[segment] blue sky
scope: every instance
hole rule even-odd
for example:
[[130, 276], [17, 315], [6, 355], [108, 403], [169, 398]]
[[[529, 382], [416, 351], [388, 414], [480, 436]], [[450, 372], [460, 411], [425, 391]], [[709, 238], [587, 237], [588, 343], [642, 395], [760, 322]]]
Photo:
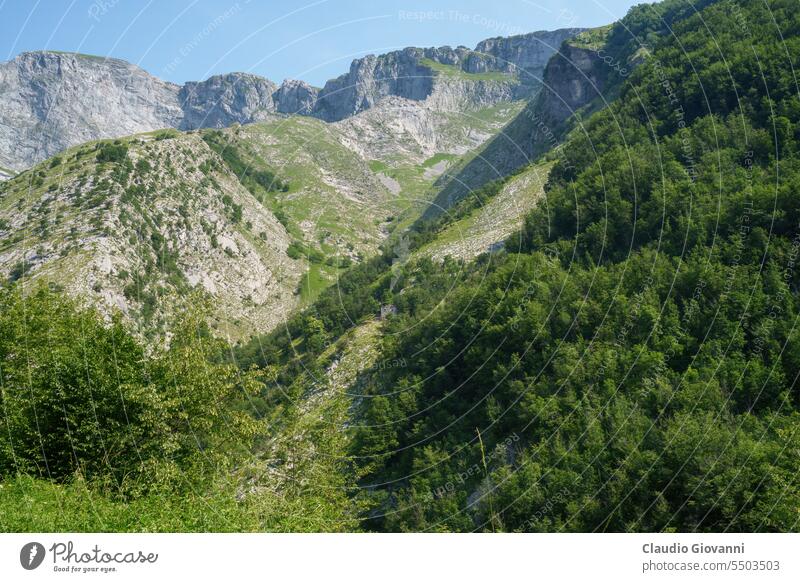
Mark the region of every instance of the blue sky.
[[318, 86], [347, 70], [351, 59], [371, 53], [381, 53], [407, 46], [474, 45], [482, 39], [547, 29], [599, 26], [620, 18], [634, 2], [627, 0], [193, 0], [0, 0], [0, 61], [7, 60], [24, 51], [44, 49], [70, 51], [121, 58], [137, 64], [154, 75], [179, 83], [189, 80], [201, 80], [219, 72], [244, 71], [262, 75], [278, 82], [286, 78], [300, 78]]

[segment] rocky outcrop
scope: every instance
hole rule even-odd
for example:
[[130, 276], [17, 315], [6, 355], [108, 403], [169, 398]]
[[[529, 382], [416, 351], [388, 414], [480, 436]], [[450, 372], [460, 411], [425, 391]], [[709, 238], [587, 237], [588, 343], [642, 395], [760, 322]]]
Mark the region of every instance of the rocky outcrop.
[[178, 100], [179, 86], [155, 78], [134, 65], [120, 60], [51, 52], [22, 53], [12, 61], [0, 64], [0, 165], [13, 170], [21, 170], [73, 145], [98, 138], [132, 134], [165, 127], [177, 127], [183, 116]]
[[232, 73], [223, 75], [214, 76], [203, 82], [187, 82], [180, 91], [179, 98], [184, 115], [181, 129], [194, 129], [208, 127], [226, 127], [236, 123], [245, 124], [264, 120], [275, 113], [310, 115], [316, 102], [319, 90], [302, 81], [286, 80], [279, 87], [271, 81], [260, 76], [244, 73]]
[[[509, 37], [500, 37], [488, 39], [478, 43], [474, 52], [484, 55], [491, 55], [493, 59], [492, 65], [497, 69], [504, 67], [508, 70], [517, 72], [522, 82], [527, 84], [538, 83], [550, 58], [558, 49], [564, 41], [580, 33], [582, 29], [572, 28], [553, 31], [541, 31], [528, 34]], [[481, 60], [469, 63], [471, 72], [484, 72], [481, 68], [485, 63]]]
[[519, 84], [515, 80], [467, 79], [456, 77], [452, 77], [436, 82], [432, 92], [426, 100], [426, 105], [435, 111], [458, 112], [479, 109], [500, 103], [519, 99], [524, 96]]
[[262, 77], [244, 73], [230, 73], [230, 74], [214, 76], [202, 82], [188, 82], [180, 89], [179, 100], [183, 113], [181, 129], [193, 129], [203, 127], [227, 127], [234, 123], [247, 123], [262, 120], [265, 115], [276, 111], [273, 95], [278, 87], [274, 83]]
[[313, 113], [318, 97], [319, 89], [299, 80], [285, 80], [280, 87], [273, 95], [273, 99], [276, 104], [276, 108], [277, 112], [286, 114], [309, 115]]
[[[372, 55], [353, 61], [349, 73], [327, 82], [321, 91], [313, 114], [327, 121], [337, 121], [370, 108], [388, 95], [419, 101], [428, 99], [442, 83], [451, 85], [450, 94], [460, 90], [457, 100], [462, 103], [474, 103], [480, 106], [507, 99], [529, 96], [538, 87], [546, 64], [562, 42], [578, 34], [582, 29], [562, 29], [554, 31], [542, 31], [514, 37], [489, 39], [478, 44], [474, 50], [463, 47], [416, 48], [412, 47], [378, 56]], [[491, 83], [486, 83], [486, 73], [498, 73]], [[446, 66], [444, 70], [435, 65]]]
[[320, 94], [313, 114], [327, 121], [338, 121], [372, 107], [383, 98], [392, 95], [420, 101], [431, 94], [433, 86], [433, 75], [431, 69], [420, 63], [422, 50], [409, 48], [379, 56], [372, 55], [353, 61], [348, 73], [326, 83]]
[[608, 92], [610, 85], [622, 82], [625, 78], [619, 75], [609, 76], [609, 68], [600, 56], [597, 49], [567, 40], [548, 62], [543, 74], [543, 87], [534, 100], [501, 132], [488, 142], [481, 153], [464, 166], [440, 179], [441, 190], [426, 216], [430, 217], [459, 200], [468, 192], [478, 188], [495, 179], [501, 178], [530, 163], [538, 156], [557, 144], [575, 113], [596, 103], [598, 107], [604, 104], [603, 96]]
[[577, 111], [595, 99], [602, 96], [606, 89], [608, 68], [595, 50], [565, 43], [559, 53], [550, 60], [544, 74], [544, 87], [531, 108], [532, 113], [531, 117], [537, 117], [546, 128], [556, 131]]

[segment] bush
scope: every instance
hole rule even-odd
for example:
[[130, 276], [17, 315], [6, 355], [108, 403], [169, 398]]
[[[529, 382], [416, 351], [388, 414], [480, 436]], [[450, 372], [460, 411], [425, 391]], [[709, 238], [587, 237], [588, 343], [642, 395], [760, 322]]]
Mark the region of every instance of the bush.
[[128, 146], [124, 144], [100, 144], [97, 156], [97, 161], [102, 163], [105, 162], [121, 163], [126, 160], [128, 151]]
[[241, 375], [231, 366], [212, 361], [220, 346], [205, 329], [203, 309], [188, 314], [174, 331], [170, 347], [148, 355], [139, 341], [126, 331], [118, 317], [107, 325], [95, 311], [82, 308], [60, 294], [42, 287], [25, 299], [16, 288], [0, 291], [0, 368], [3, 372], [0, 406], [4, 416], [4, 429], [0, 434], [0, 477], [26, 473], [62, 483], [78, 473], [90, 480], [108, 481], [133, 493], [187, 472], [199, 476], [227, 465], [248, 449], [258, 427], [251, 417], [236, 410], [235, 401], [258, 387], [254, 374]]

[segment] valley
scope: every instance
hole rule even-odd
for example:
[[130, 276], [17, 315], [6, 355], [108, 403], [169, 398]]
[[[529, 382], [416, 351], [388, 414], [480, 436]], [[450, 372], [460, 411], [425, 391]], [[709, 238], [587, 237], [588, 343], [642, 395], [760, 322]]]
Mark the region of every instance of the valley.
[[[411, 226], [427, 209], [442, 173], [501, 131], [522, 109], [525, 102], [512, 94], [517, 82], [506, 72], [488, 74], [464, 72], [452, 65], [430, 66], [435, 61], [420, 59], [420, 66], [427, 67], [431, 93], [420, 101], [393, 94], [361, 112], [333, 123], [311, 116], [262, 111], [255, 122], [243, 124], [226, 117], [227, 128], [188, 131], [160, 130], [78, 145], [23, 172], [1, 187], [0, 221], [12, 235], [0, 241], [0, 270], [11, 280], [47, 281], [98, 307], [109, 316], [118, 311], [148, 337], [161, 337], [176, 309], [198, 289], [216, 304], [212, 325], [223, 336], [235, 342], [273, 329], [295, 310], [309, 304], [348, 267], [376, 254], [384, 243]], [[213, 79], [212, 99], [237, 101], [231, 92], [260, 92], [257, 78]], [[124, 148], [118, 159], [101, 160], [102, 151]], [[199, 107], [200, 85], [192, 85], [193, 107]], [[204, 117], [212, 126], [222, 121], [211, 113]], [[105, 66], [102, 60], [88, 59], [92, 67]], [[124, 65], [111, 62], [112, 71]], [[381, 67], [381, 58], [370, 65]]]

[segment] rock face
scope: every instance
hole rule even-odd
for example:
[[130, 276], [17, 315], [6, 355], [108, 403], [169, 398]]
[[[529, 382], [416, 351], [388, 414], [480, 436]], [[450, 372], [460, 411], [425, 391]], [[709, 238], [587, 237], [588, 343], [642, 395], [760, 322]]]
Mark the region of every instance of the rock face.
[[431, 69], [420, 64], [420, 49], [409, 48], [379, 56], [372, 55], [353, 61], [349, 73], [327, 82], [321, 92], [314, 111], [315, 115], [327, 121], [337, 121], [372, 107], [382, 98], [393, 95], [419, 101], [423, 100], [431, 93], [433, 86], [433, 77]]
[[319, 89], [311, 86], [305, 82], [297, 80], [285, 80], [277, 91], [273, 94], [273, 98], [276, 104], [277, 113], [304, 115], [311, 115], [313, 111], [318, 98]]
[[[609, 77], [610, 68], [604, 63], [596, 48], [585, 46], [579, 38], [574, 41], [568, 40], [563, 43], [558, 53], [549, 60], [543, 73], [543, 88], [519, 115], [485, 146], [481, 154], [454, 173], [441, 178], [441, 190], [427, 216], [438, 214], [438, 208], [447, 207], [463, 197], [466, 192], [479, 188], [490, 181], [510, 173], [528, 164], [538, 155], [556, 145], [576, 112], [587, 107], [602, 106], [603, 98], [613, 83], [621, 82], [622, 76]], [[516, 54], [513, 48], [496, 49]], [[637, 65], [630, 61], [630, 69]]]
[[487, 105], [531, 96], [537, 89], [542, 70], [561, 42], [580, 32], [576, 28], [482, 41], [473, 51], [465, 47], [411, 48], [354, 60], [348, 73], [327, 82], [321, 90], [300, 81], [287, 80], [279, 87], [268, 79], [245, 73], [218, 75], [201, 82], [190, 82], [181, 87], [161, 80], [125, 61], [71, 53], [28, 52], [0, 65], [0, 167], [19, 171], [74, 145], [96, 139], [117, 137], [169, 127], [187, 130], [259, 121], [274, 113], [308, 115], [335, 122], [371, 108], [390, 95], [418, 102], [432, 99], [431, 104], [446, 111]]
[[178, 101], [179, 87], [155, 78], [136, 66], [120, 60], [50, 52], [22, 53], [10, 62], [0, 64], [0, 165], [13, 170], [21, 170], [68, 147], [103, 136], [116, 136], [149, 131], [156, 128], [177, 126], [183, 116]]
[[[548, 61], [563, 41], [579, 33], [582, 29], [563, 29], [554, 31], [542, 31], [514, 37], [489, 39], [478, 44], [474, 50], [463, 47], [416, 48], [412, 47], [378, 56], [372, 55], [353, 61], [348, 73], [326, 83], [319, 95], [313, 114], [327, 121], [338, 121], [372, 107], [384, 97], [393, 96], [419, 101], [425, 100], [433, 94], [443, 79], [450, 83], [455, 79], [470, 81], [487, 80], [486, 74], [497, 73], [494, 85], [462, 86], [460, 101], [475, 99], [484, 105], [489, 101], [529, 96], [539, 85], [542, 74]], [[488, 96], [484, 90], [497, 92], [497, 84], [506, 84], [502, 98]], [[443, 70], [435, 65], [443, 65], [449, 68]], [[502, 74], [509, 76], [504, 81]]]
[[[499, 37], [485, 40], [476, 45], [475, 52], [493, 56], [492, 65], [498, 69], [504, 66], [509, 70], [517, 70], [522, 83], [535, 83], [541, 78], [549, 59], [559, 48], [564, 41], [580, 33], [582, 29], [562, 29], [554, 31], [541, 31], [528, 34], [509, 37]], [[483, 66], [483, 61], [478, 60], [470, 63], [470, 72], [485, 72], [476, 68]]]
[[265, 114], [274, 112], [276, 108], [273, 97], [277, 87], [273, 82], [259, 76], [242, 73], [230, 73], [230, 74], [214, 76], [202, 82], [188, 82], [181, 88], [178, 98], [183, 110], [182, 129], [193, 129], [203, 127], [226, 127], [234, 123], [246, 123], [262, 120]]
[[541, 118], [543, 124], [555, 131], [578, 110], [604, 94], [609, 67], [607, 68], [595, 50], [565, 43], [560, 52], [549, 62], [544, 74], [544, 87], [534, 103], [534, 113]]

